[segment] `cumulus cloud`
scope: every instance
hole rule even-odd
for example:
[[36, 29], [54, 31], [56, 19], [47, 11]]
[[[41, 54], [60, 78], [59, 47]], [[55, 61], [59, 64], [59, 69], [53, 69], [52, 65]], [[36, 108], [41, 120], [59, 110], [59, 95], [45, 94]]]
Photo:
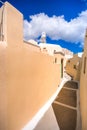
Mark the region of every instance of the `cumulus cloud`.
[[70, 20], [69, 22], [65, 20], [64, 16], [55, 16], [55, 15], [51, 17], [50, 17], [44, 13], [42, 13], [30, 16], [30, 21], [26, 20], [24, 20], [24, 38], [27, 40], [32, 39], [30, 38], [35, 39], [36, 39], [40, 36], [42, 32], [46, 32], [47, 35], [50, 39], [55, 40], [60, 40], [60, 39], [68, 42], [75, 43], [83, 43], [84, 39], [85, 29], [86, 31], [87, 25], [87, 9], [86, 11], [82, 11], [79, 15], [78, 13], [78, 17], [75, 18]]

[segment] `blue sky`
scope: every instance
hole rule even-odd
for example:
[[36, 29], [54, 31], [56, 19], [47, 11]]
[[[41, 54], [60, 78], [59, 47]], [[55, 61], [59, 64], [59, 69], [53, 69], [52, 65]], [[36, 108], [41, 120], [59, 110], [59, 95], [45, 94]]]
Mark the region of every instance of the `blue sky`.
[[[8, 0], [8, 2], [9, 2], [19, 10], [24, 16], [24, 37], [26, 40], [33, 39], [39, 41], [40, 36], [42, 32], [46, 32], [47, 36], [47, 41], [48, 43], [57, 44], [61, 45], [61, 46], [70, 50], [74, 52], [75, 53], [82, 51], [82, 47], [83, 49], [85, 31], [87, 27], [87, 0]], [[3, 2], [6, 0], [2, 0]]]

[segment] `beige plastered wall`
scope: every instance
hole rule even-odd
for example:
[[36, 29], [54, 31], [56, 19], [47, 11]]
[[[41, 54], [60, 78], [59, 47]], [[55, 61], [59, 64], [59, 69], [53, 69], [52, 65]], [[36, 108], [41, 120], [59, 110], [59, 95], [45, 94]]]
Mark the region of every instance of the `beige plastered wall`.
[[32, 48], [30, 45], [24, 43], [23, 40], [23, 17], [21, 13], [19, 12], [7, 2], [5, 4], [5, 18], [6, 20], [4, 24], [6, 28], [5, 27], [6, 40], [7, 46], [4, 46], [4, 43], [0, 44], [0, 130], [21, 130], [33, 117], [40, 109], [51, 97], [56, 91], [60, 82], [60, 76], [59, 74], [60, 64], [55, 64], [54, 61], [54, 57], [46, 54], [42, 54], [38, 49], [34, 50], [33, 49], [34, 45]]
[[[61, 75], [62, 72], [64, 76], [64, 64], [65, 66], [64, 59], [65, 61], [64, 56], [64, 55], [59, 52], [59, 53], [54, 54], [54, 63], [56, 58], [56, 64], [60, 65], [59, 66], [59, 78], [60, 76], [62, 80], [63, 76], [62, 78]], [[61, 62], [62, 59], [63, 61], [63, 68], [60, 67], [62, 67]], [[62, 70], [61, 69], [63, 69], [63, 73]]]
[[[82, 130], [87, 130], [87, 32], [86, 34], [85, 41], [84, 52], [82, 60], [82, 66], [80, 80], [80, 100], [81, 112], [82, 126]], [[86, 61], [84, 64], [84, 60], [86, 56]], [[85, 68], [85, 72], [84, 74], [84, 70]]]
[[[74, 58], [69, 59], [66, 64], [66, 72], [73, 77], [74, 80], [79, 81], [80, 80], [80, 76], [81, 64], [81, 58], [77, 56], [79, 55], [76, 54], [72, 57]], [[76, 66], [76, 69], [73, 67]]]

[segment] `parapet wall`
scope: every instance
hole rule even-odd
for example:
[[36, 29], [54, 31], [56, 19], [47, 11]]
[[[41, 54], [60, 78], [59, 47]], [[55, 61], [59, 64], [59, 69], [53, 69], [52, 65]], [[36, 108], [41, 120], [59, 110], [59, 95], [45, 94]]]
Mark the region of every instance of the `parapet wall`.
[[59, 74], [60, 70], [60, 65], [54, 63], [54, 57], [49, 55], [43, 54], [39, 51], [35, 51], [34, 49], [23, 42], [23, 15], [7, 2], [5, 4], [5, 10], [4, 14], [6, 22], [4, 23], [5, 27], [5, 32], [6, 42], [7, 46], [0, 45], [0, 130], [21, 130], [33, 117], [44, 105], [51, 97], [56, 91], [58, 86], [60, 82], [60, 78], [61, 78]]
[[6, 65], [6, 49], [3, 45], [3, 42], [0, 42], [0, 130], [6, 130], [7, 128], [7, 86], [6, 81], [7, 83], [7, 79], [6, 70], [7, 72]]
[[80, 101], [81, 111], [82, 125], [82, 130], [87, 130], [87, 32], [86, 30], [85, 42], [84, 46], [84, 50], [82, 60], [81, 77], [80, 75]]

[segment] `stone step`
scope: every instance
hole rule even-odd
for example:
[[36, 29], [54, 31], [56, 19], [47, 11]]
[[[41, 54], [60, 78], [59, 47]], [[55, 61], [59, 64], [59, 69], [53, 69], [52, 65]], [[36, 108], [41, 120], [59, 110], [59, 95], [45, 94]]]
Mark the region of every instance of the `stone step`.
[[67, 105], [69, 105], [75, 107], [77, 106], [77, 100], [76, 91], [72, 90], [67, 90], [69, 89], [62, 88], [62, 89], [57, 98], [56, 97], [56, 101], [63, 103]]
[[66, 107], [53, 103], [52, 107], [53, 107], [56, 118], [60, 128], [60, 130], [75, 130], [76, 128], [76, 126], [77, 114], [76, 110], [70, 109]]
[[78, 108], [77, 104], [78, 106], [77, 102], [78, 96], [77, 98], [78, 87], [78, 83], [71, 81], [69, 81], [66, 83], [65, 84], [60, 92], [52, 105], [55, 115], [55, 116], [60, 128], [60, 130], [76, 130], [77, 126], [77, 116], [78, 118], [77, 114]]
[[63, 86], [69, 88], [78, 89], [78, 83], [77, 82], [69, 81]]

